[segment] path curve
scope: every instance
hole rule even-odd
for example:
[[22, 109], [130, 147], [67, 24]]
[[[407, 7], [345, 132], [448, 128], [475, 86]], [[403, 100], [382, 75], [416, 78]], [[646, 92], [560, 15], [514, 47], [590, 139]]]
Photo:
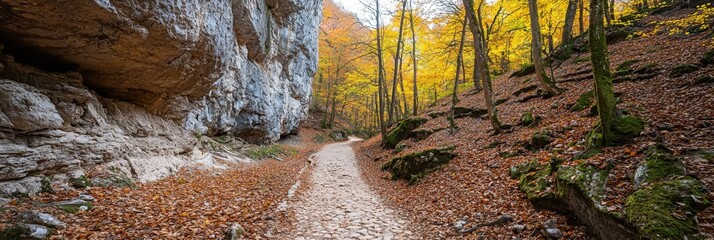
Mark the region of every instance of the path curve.
[[296, 218], [294, 225], [295, 232], [290, 235], [296, 239], [406, 239], [413, 234], [406, 229], [407, 221], [402, 218], [394, 211], [383, 204], [378, 196], [370, 190], [368, 186], [362, 178], [358, 168], [352, 144], [362, 139], [351, 138], [346, 142], [329, 144], [315, 154], [314, 159], [316, 165], [312, 174], [312, 187], [293, 206]]

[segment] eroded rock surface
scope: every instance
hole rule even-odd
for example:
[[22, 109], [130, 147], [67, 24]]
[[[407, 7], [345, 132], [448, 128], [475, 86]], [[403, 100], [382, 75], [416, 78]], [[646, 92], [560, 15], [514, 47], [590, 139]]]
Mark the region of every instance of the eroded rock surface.
[[197, 141], [195, 135], [231, 135], [255, 142], [270, 142], [297, 131], [300, 121], [306, 116], [311, 92], [311, 80], [317, 68], [317, 29], [321, 16], [321, 0], [225, 0], [215, 1], [183, 0], [168, 2], [156, 0], [142, 1], [42, 1], [32, 2], [0, 0], [0, 76], [0, 190], [4, 195], [16, 192], [33, 194], [40, 190], [34, 183], [39, 175], [53, 176], [54, 181], [76, 177], [94, 166], [111, 167], [139, 180], [154, 180], [172, 173], [192, 159]]

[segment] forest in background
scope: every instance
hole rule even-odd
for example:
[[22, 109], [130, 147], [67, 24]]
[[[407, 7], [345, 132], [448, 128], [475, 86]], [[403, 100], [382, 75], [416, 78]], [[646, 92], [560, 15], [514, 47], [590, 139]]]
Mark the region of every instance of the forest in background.
[[[475, 65], [476, 53], [473, 42], [473, 35], [466, 31], [466, 13], [462, 1], [448, 0], [399, 0], [393, 8], [398, 10], [388, 13], [391, 19], [377, 19], [377, 12], [384, 14], [384, 9], [376, 9], [378, 1], [364, 1], [364, 9], [372, 19], [360, 19], [331, 0], [325, 0], [323, 10], [323, 20], [320, 27], [320, 48], [319, 71], [313, 83], [312, 109], [326, 112], [321, 126], [329, 128], [337, 117], [352, 123], [355, 132], [368, 137], [380, 131], [380, 98], [382, 102], [383, 125], [387, 127], [408, 116], [455, 92], [473, 88], [481, 90]], [[552, 68], [559, 63], [550, 64], [548, 60], [569, 55], [569, 48], [561, 47], [581, 37], [587, 38], [587, 31], [589, 27], [589, 2], [582, 0], [520, 0], [516, 1], [498, 0], [493, 1], [475, 0], [473, 8], [480, 28], [490, 79], [514, 70], [527, 69], [533, 65], [533, 55], [546, 60], [541, 64], [547, 79], [552, 78]], [[643, 10], [658, 8], [676, 3], [669, 1], [635, 0], [628, 1], [604, 0], [603, 4], [606, 8], [604, 22], [605, 26], [627, 26], [642, 15]], [[702, 31], [709, 28], [707, 23], [713, 14], [710, 6], [702, 5], [698, 13], [686, 18], [662, 23], [655, 31], [668, 31], [672, 34], [687, 34], [691, 31]], [[534, 55], [533, 26], [538, 28], [538, 55]], [[531, 9], [537, 12], [538, 25], [531, 25]], [[645, 37], [654, 33], [636, 32], [626, 38]], [[382, 95], [378, 94], [382, 82]]]

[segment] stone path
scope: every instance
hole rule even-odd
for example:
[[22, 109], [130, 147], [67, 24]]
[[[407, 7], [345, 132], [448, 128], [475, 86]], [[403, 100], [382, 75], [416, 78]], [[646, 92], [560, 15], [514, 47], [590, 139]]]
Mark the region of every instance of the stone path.
[[290, 234], [293, 239], [407, 239], [413, 234], [406, 229], [407, 222], [394, 211], [384, 206], [378, 196], [371, 191], [360, 175], [352, 148], [352, 143], [360, 139], [350, 138], [348, 142], [330, 144], [314, 155], [315, 166], [312, 175], [313, 184], [311, 189], [297, 201], [293, 207], [296, 215], [294, 226], [295, 232]]

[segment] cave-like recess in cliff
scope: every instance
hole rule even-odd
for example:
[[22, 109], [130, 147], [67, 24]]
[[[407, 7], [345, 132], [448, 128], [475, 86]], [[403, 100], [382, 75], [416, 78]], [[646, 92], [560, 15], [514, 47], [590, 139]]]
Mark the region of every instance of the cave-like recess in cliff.
[[0, 43], [6, 46], [2, 51], [5, 54], [13, 57], [15, 62], [35, 67], [48, 72], [57, 72], [64, 73], [79, 70], [79, 66], [73, 63], [61, 59], [61, 58], [44, 53], [27, 46], [14, 42], [3, 36], [0, 36]]

